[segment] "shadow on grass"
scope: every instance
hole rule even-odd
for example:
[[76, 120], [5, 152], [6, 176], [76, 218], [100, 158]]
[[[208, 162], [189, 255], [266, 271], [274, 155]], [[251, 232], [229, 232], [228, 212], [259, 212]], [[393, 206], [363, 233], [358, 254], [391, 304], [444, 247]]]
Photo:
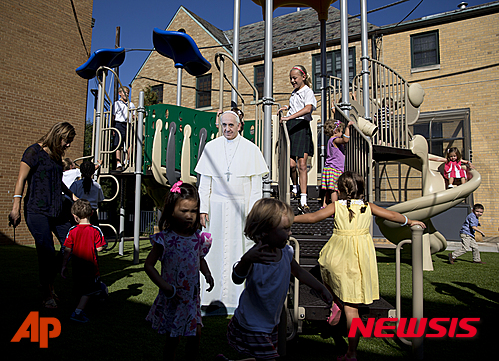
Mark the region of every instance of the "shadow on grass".
[[[57, 276], [55, 286], [60, 298], [60, 307], [55, 310], [42, 310], [38, 292], [38, 268], [35, 248], [16, 245], [2, 246], [0, 253], [0, 260], [3, 272], [0, 283], [2, 291], [1, 304], [3, 323], [0, 332], [4, 354], [14, 354], [16, 360], [136, 360], [157, 360], [162, 358], [164, 337], [151, 329], [145, 318], [158, 291], [156, 286], [150, 281], [143, 270], [143, 263], [151, 247], [148, 242], [141, 242], [139, 265], [132, 265], [133, 249], [132, 244], [126, 244], [124, 256], [119, 256], [116, 249], [108, 253], [101, 253], [99, 260], [103, 280], [110, 288], [110, 297], [105, 303], [94, 303], [89, 305], [88, 314], [91, 320], [87, 325], [70, 322], [69, 317], [75, 306], [72, 296], [72, 282]], [[481, 254], [488, 265], [474, 265], [467, 262], [459, 262], [454, 266], [448, 265], [444, 254], [433, 255], [434, 272], [424, 272], [424, 315], [429, 318], [440, 317], [460, 319], [466, 317], [480, 318], [480, 323], [473, 324], [479, 332], [474, 338], [458, 338], [426, 339], [424, 343], [425, 360], [451, 359], [456, 360], [475, 358], [478, 351], [485, 351], [493, 347], [499, 319], [497, 315], [499, 290], [497, 277], [499, 260], [499, 254]], [[324, 329], [324, 324], [305, 323], [302, 334], [287, 344], [287, 360], [307, 360], [328, 361], [343, 353], [346, 339], [341, 337], [333, 339], [330, 329]], [[49, 340], [49, 349], [40, 349], [37, 344], [25, 339], [18, 343], [9, 342], [30, 311], [40, 311], [40, 317], [57, 317], [61, 323], [61, 336]], [[232, 359], [240, 357], [228, 345], [225, 337], [228, 321], [227, 317], [214, 316], [204, 318], [200, 360], [212, 360], [216, 354], [221, 353]], [[393, 339], [362, 338], [359, 345], [359, 359], [370, 360], [397, 360], [410, 358], [411, 348]], [[393, 249], [377, 253], [381, 296], [394, 306], [395, 300], [394, 269], [395, 265]], [[402, 273], [402, 317], [412, 317], [412, 291], [410, 257], [403, 256]], [[182, 342], [179, 351], [179, 360], [184, 355]], [[465, 254], [463, 260], [471, 260], [471, 254]]]

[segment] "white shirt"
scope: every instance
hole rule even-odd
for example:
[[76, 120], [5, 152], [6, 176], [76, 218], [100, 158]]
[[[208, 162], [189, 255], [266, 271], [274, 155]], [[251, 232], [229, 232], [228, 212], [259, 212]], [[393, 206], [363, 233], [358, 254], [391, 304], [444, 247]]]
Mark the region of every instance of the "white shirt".
[[[115, 117], [115, 121], [118, 122], [127, 122], [128, 114], [128, 109], [127, 104], [120, 99], [114, 103], [113, 108], [113, 114]], [[130, 109], [135, 109], [135, 105], [131, 102], [130, 103]], [[132, 113], [135, 114], [135, 111]]]
[[[312, 90], [305, 84], [301, 89], [297, 90], [293, 90], [293, 91], [290, 97], [289, 104], [289, 109], [286, 116], [289, 116], [301, 110], [307, 105], [313, 105], [312, 111], [316, 110], [317, 102], [314, 94]], [[309, 113], [295, 119], [303, 119], [308, 121], [312, 121], [312, 112]]]

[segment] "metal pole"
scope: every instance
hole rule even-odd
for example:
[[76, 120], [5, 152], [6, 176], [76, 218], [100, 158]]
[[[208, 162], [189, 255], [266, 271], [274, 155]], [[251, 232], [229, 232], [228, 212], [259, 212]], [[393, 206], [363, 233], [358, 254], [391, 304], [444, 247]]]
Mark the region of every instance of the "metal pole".
[[176, 105], [179, 106], [181, 105], [182, 89], [182, 68], [178, 67], [180, 68], [177, 68], [177, 94]]
[[[233, 58], [235, 63], [232, 67], [232, 82], [235, 88], [238, 89], [238, 70], [235, 64], [239, 64], [239, 45], [240, 11], [240, 0], [234, 0], [234, 14], [233, 37]], [[231, 108], [237, 106], [237, 95], [236, 91], [232, 88], [231, 97]]]
[[[264, 110], [263, 139], [263, 155], [270, 171], [272, 169], [271, 158], [272, 157], [271, 150], [271, 130], [272, 110], [272, 106], [274, 102], [272, 95], [273, 91], [272, 86], [273, 82], [272, 75], [272, 29], [273, 7], [273, 0], [266, 0], [265, 17], [265, 40], [264, 47], [265, 51], [264, 60], [264, 69], [265, 71], [263, 105]], [[271, 174], [269, 173], [263, 177], [263, 198], [270, 198], [271, 194]]]
[[[412, 235], [412, 279], [413, 307], [413, 313], [412, 317], [418, 319], [417, 324], [418, 330], [420, 325], [420, 321], [423, 316], [423, 236], [423, 230], [421, 226], [416, 225], [411, 227]], [[412, 339], [412, 347], [414, 359], [419, 360], [423, 360], [423, 342], [424, 336]]]
[[140, 224], [141, 200], [141, 188], [142, 166], [142, 158], [143, 136], [143, 123], [145, 111], [144, 104], [144, 93], [142, 90], [139, 94], [138, 118], [136, 133], [136, 150], [137, 148], [135, 167], [135, 204], [134, 227], [134, 257], [133, 264], [139, 264], [139, 246]]
[[[114, 91], [113, 104], [118, 98], [118, 93], [119, 83], [117, 79], [115, 77], [114, 82]], [[116, 28], [115, 49], [120, 47], [120, 27], [118, 26]], [[114, 67], [115, 74], [116, 72], [116, 77], [119, 78], [119, 66], [115, 68]]]
[[123, 256], [124, 254], [124, 241], [125, 219], [125, 210], [124, 206], [125, 198], [125, 189], [124, 184], [125, 186], [125, 181], [123, 177], [121, 177], [120, 185], [121, 191], [120, 203], [119, 216], [119, 229], [118, 233], [120, 241], [119, 246], [119, 252], [118, 250], [119, 255]]
[[95, 120], [94, 125], [95, 134], [94, 151], [94, 163], [97, 163], [99, 159], [100, 149], [100, 128], [102, 119], [104, 119], [104, 108], [105, 88], [106, 76], [107, 70], [102, 70], [102, 80], [99, 84], [98, 91], [97, 107]]
[[341, 64], [342, 92], [342, 102], [340, 105], [340, 107], [345, 114], [349, 116], [350, 105], [349, 86], [349, 60], [348, 37], [348, 21], [347, 4], [347, 0], [341, 0], [340, 7], [340, 19], [341, 53]]
[[321, 45], [321, 128], [321, 145], [320, 149], [321, 171], [322, 172], [324, 168], [325, 158], [325, 144], [326, 140], [324, 131], [325, 129], [324, 125], [327, 119], [328, 114], [327, 103], [327, 64], [326, 41], [327, 43], [326, 34], [326, 19], [320, 19]]
[[365, 109], [365, 119], [371, 121], [370, 111], [369, 90], [369, 67], [368, 44], [367, 17], [367, 0], [361, 0], [361, 44], [362, 58], [361, 56], [362, 64], [362, 73], [363, 95], [363, 105]]

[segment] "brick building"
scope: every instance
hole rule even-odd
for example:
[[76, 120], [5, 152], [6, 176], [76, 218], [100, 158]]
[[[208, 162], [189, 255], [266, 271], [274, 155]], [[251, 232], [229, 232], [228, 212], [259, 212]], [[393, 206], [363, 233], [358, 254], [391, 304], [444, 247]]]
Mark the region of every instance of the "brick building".
[[[11, 1], [4, 0], [0, 2], [0, 16], [1, 24], [0, 35], [2, 86], [0, 90], [1, 108], [0, 122], [5, 146], [0, 157], [0, 207], [3, 220], [0, 224], [0, 244], [8, 244], [14, 241], [12, 227], [8, 227], [7, 216], [12, 208], [12, 197], [19, 170], [19, 164], [24, 150], [43, 136], [55, 122], [68, 121], [76, 128], [77, 135], [66, 155], [73, 159], [82, 156], [86, 113], [87, 82], [75, 74], [75, 69], [86, 61], [91, 47], [91, 32], [93, 0], [70, 1], [56, 0], [37, 0]], [[15, 241], [20, 244], [33, 243], [33, 239], [26, 226], [23, 218], [21, 224], [16, 230]]]
[[[421, 109], [421, 117], [411, 130], [427, 137], [431, 153], [442, 155], [449, 143], [464, 150], [463, 158], [472, 157], [473, 163], [482, 176], [482, 183], [470, 201], [483, 203], [487, 212], [481, 221], [484, 232], [489, 236], [498, 235], [499, 213], [498, 171], [495, 167], [498, 157], [494, 148], [494, 139], [498, 138], [497, 115], [499, 106], [495, 100], [498, 96], [499, 60], [499, 3], [498, 1], [386, 26], [379, 27], [369, 24], [369, 54], [393, 69], [408, 81], [420, 83], [426, 91], [425, 99]], [[289, 71], [294, 64], [303, 64], [314, 79], [314, 89], [319, 101], [320, 71], [319, 43], [320, 39], [319, 22], [315, 10], [308, 9], [273, 18], [273, 97], [277, 103], [287, 104], [292, 89], [289, 83]], [[219, 106], [219, 73], [213, 61], [216, 52], [231, 53], [232, 31], [222, 31], [190, 11], [181, 6], [166, 28], [172, 30], [184, 29], [199, 46], [204, 57], [212, 63], [212, 69], [206, 74], [197, 78], [187, 75], [183, 77], [182, 106], [214, 112]], [[149, 86], [161, 94], [161, 102], [175, 105], [177, 72], [170, 60], [152, 51], [133, 81], [135, 101], [139, 91]], [[263, 89], [263, 49], [264, 21], [240, 27], [240, 67], [258, 89]], [[327, 28], [328, 73], [340, 77], [340, 34], [339, 11], [330, 6]], [[349, 21], [349, 35], [350, 77], [361, 72], [360, 20], [352, 17]], [[252, 90], [239, 76], [239, 90], [247, 97], [244, 104], [252, 104]], [[395, 202], [405, 200], [390, 196], [395, 192], [386, 192], [378, 201]], [[225, 84], [223, 105], [226, 110], [230, 103], [230, 95]], [[400, 169], [392, 164], [388, 177], [400, 177]], [[409, 198], [418, 197], [417, 191], [409, 193]], [[230, 80], [231, 72], [229, 68], [226, 72]], [[320, 114], [320, 102], [316, 114]]]

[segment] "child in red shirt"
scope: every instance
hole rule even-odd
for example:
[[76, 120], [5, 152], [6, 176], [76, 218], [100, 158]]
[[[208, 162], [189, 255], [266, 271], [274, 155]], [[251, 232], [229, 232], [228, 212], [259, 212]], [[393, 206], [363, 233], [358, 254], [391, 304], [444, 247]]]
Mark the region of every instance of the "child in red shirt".
[[98, 227], [91, 225], [89, 220], [93, 212], [92, 208], [89, 201], [82, 199], [78, 199], [72, 206], [71, 211], [74, 216], [75, 220], [78, 224], [70, 229], [64, 244], [67, 250], [64, 254], [64, 258], [61, 273], [62, 277], [66, 279], [67, 264], [71, 256], [72, 262], [72, 273], [76, 293], [81, 296], [77, 307], [69, 319], [80, 322], [88, 322], [89, 320], [83, 310], [88, 302], [91, 295], [98, 295], [102, 292], [107, 293], [107, 287], [101, 282], [97, 257], [97, 252], [102, 250], [106, 246], [106, 242], [102, 233]]

